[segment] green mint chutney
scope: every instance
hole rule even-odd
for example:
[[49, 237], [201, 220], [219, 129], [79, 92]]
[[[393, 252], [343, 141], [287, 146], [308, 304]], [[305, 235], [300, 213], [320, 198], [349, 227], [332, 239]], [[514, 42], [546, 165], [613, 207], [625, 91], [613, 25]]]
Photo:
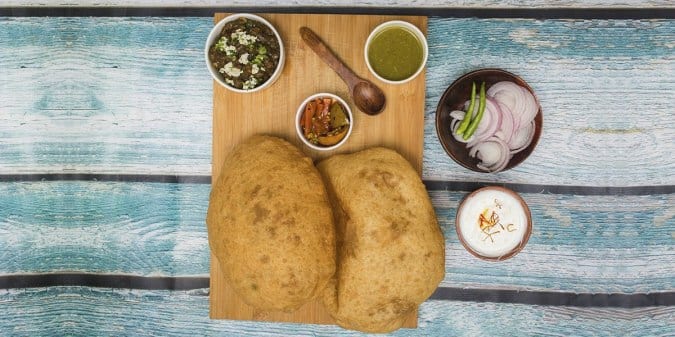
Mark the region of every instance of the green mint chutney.
[[374, 36], [369, 45], [367, 53], [369, 62], [374, 71], [383, 78], [392, 81], [399, 81], [404, 80], [414, 75], [420, 66], [423, 60], [423, 49], [422, 44], [414, 34], [407, 29], [402, 27], [391, 27], [385, 29]]

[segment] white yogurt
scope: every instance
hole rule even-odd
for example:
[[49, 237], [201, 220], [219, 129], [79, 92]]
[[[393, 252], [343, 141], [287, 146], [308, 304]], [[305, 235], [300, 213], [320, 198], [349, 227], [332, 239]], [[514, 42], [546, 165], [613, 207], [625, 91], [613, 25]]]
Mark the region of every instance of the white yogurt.
[[501, 190], [491, 189], [482, 189], [467, 197], [458, 212], [458, 231], [466, 243], [473, 251], [482, 256], [492, 258], [497, 258], [509, 253], [523, 241], [528, 229], [528, 216], [519, 199], [508, 193]]

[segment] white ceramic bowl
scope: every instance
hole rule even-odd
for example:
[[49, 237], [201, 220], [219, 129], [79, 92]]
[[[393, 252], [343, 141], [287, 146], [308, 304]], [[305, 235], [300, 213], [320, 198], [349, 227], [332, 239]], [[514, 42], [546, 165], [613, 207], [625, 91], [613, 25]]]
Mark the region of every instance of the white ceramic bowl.
[[[322, 151], [327, 151], [335, 149], [339, 147], [347, 141], [351, 134], [353, 129], [354, 123], [353, 115], [350, 106], [340, 97], [330, 93], [317, 93], [306, 98], [299, 106], [296, 114], [295, 123], [296, 133], [305, 145], [315, 150]], [[337, 101], [343, 108], [346, 113], [350, 123], [347, 133], [341, 141], [331, 146], [324, 146], [312, 144], [310, 141], [305, 138], [302, 128], [300, 124], [300, 120], [304, 112], [305, 106], [311, 101], [317, 98], [322, 98], [325, 97], [329, 97]]]
[[[272, 85], [279, 77], [282, 73], [285, 61], [285, 54], [283, 42], [278, 32], [274, 26], [262, 17], [252, 14], [242, 13], [228, 16], [217, 23], [212, 29], [206, 41], [204, 51], [204, 55], [207, 67], [213, 79], [226, 89], [240, 93], [249, 93], [259, 91]], [[222, 77], [211, 63], [209, 59], [209, 48], [215, 43], [225, 24], [243, 17], [260, 22], [269, 27], [275, 35], [279, 44], [280, 55], [278, 64], [273, 74], [266, 82], [259, 86], [252, 89], [245, 90], [236, 88], [225, 83]]]
[[[422, 32], [415, 26], [409, 22], [397, 20], [383, 22], [375, 28], [373, 30], [366, 41], [364, 48], [364, 54], [366, 65], [372, 74], [381, 81], [391, 84], [403, 84], [413, 79], [421, 73], [425, 66], [428, 58], [428, 46], [426, 38]], [[409, 77], [405, 79], [397, 81], [394, 81], [384, 78], [374, 71], [370, 63], [368, 56], [368, 50], [371, 42], [376, 35], [386, 29], [393, 27], [400, 27], [405, 29], [415, 35], [422, 45], [423, 53], [423, 59], [419, 67], [415, 73]]]

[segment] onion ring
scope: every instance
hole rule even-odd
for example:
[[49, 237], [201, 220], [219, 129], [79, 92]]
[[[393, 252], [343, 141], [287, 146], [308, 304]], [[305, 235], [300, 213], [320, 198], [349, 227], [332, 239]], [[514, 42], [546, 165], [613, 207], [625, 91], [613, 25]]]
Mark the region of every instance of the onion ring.
[[492, 137], [487, 140], [480, 143], [471, 149], [470, 156], [472, 151], [475, 158], [481, 160], [477, 167], [489, 172], [495, 172], [503, 169], [508, 163], [511, 157], [509, 151], [508, 145], [502, 140], [496, 137]]
[[487, 97], [486, 102], [485, 113], [480, 123], [473, 136], [476, 139], [473, 141], [469, 141], [467, 146], [475, 146], [478, 142], [483, 141], [493, 136], [500, 127], [502, 122], [502, 113], [496, 101], [489, 97]]
[[510, 153], [513, 154], [517, 153], [523, 150], [528, 147], [531, 143], [533, 139], [535, 128], [535, 124], [533, 120], [525, 127], [518, 129], [514, 135], [510, 144], [509, 143], [509, 148], [511, 149]]

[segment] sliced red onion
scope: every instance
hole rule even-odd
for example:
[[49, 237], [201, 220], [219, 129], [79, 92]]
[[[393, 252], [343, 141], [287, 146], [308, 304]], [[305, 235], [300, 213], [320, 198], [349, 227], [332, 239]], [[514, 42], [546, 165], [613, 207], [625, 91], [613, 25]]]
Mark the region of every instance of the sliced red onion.
[[457, 129], [459, 124], [460, 124], [461, 120], [457, 119], [452, 119], [451, 124], [451, 133], [456, 140], [457, 138], [455, 135]]
[[488, 89], [487, 94], [508, 107], [511, 111], [515, 119], [519, 120], [519, 125], [526, 125], [535, 117], [539, 109], [539, 105], [535, 98], [527, 89], [509, 81], [503, 81], [494, 84]]
[[466, 113], [464, 111], [456, 110], [452, 110], [449, 115], [454, 119], [457, 120], [463, 120]]
[[478, 151], [478, 147], [476, 146], [472, 146], [471, 148], [470, 146], [469, 156], [473, 158], [477, 157], [476, 156], [476, 152]]
[[[475, 134], [470, 137], [469, 139], [465, 140], [463, 139], [463, 135], [458, 135], [456, 131], [459, 127], [461, 120], [462, 119], [453, 119], [451, 122], [451, 132], [454, 139], [462, 143], [467, 143], [473, 141], [475, 138]], [[465, 115], [463, 111], [462, 113], [463, 114], [462, 118], [463, 120], [464, 115]]]
[[461, 121], [457, 119], [452, 119], [450, 127], [450, 131], [454, 134], [458, 123]]
[[523, 113], [520, 116], [520, 125], [525, 125], [532, 121], [535, 117], [539, 109], [539, 105], [535, 98], [530, 92], [530, 91], [523, 87], [519, 87], [523, 93], [523, 97], [525, 100], [523, 105], [524, 107]]
[[499, 163], [503, 156], [502, 154], [503, 152], [499, 143], [491, 141], [484, 141], [473, 147], [471, 152], [481, 160], [481, 164], [488, 167]]
[[505, 143], [509, 143], [514, 133], [517, 128], [516, 121], [513, 117], [512, 113], [508, 107], [502, 103], [497, 101], [497, 105], [499, 106], [502, 113], [502, 122], [499, 130], [494, 134], [506, 142]]
[[496, 137], [492, 137], [487, 140], [479, 143], [471, 149], [469, 155], [482, 161], [476, 166], [479, 168], [489, 172], [496, 172], [503, 169], [508, 163], [510, 156], [508, 145], [502, 140]]
[[533, 139], [535, 128], [535, 124], [533, 120], [528, 125], [524, 127], [517, 130], [514, 135], [511, 141], [508, 145], [511, 150], [510, 153], [513, 154], [517, 153], [523, 150], [529, 146]]
[[[477, 115], [478, 111], [478, 104], [474, 104], [474, 107], [472, 112], [471, 113], [471, 118], [472, 118]], [[464, 110], [468, 110], [468, 108], [471, 102], [472, 101], [468, 100], [464, 103]]]
[[520, 90], [520, 86], [512, 82], [508, 81], [502, 81], [496, 83], [490, 87], [487, 91], [487, 95], [490, 96], [506, 105], [515, 115], [521, 110], [520, 103], [523, 101], [521, 97], [522, 93]]
[[475, 143], [489, 138], [490, 137], [485, 134], [488, 130], [488, 126], [491, 126], [493, 118], [493, 113], [487, 109], [486, 106], [483, 116], [474, 133], [472, 136], [474, 139], [474, 143], [469, 143], [469, 146], [473, 146]]
[[[485, 111], [481, 120], [473, 135], [468, 140], [464, 140], [462, 135], [457, 135], [456, 131], [467, 113], [457, 110], [450, 112], [453, 137], [459, 142], [466, 143], [469, 150], [469, 156], [481, 160], [477, 167], [488, 172], [497, 172], [504, 169], [514, 154], [523, 150], [531, 144], [535, 131], [534, 119], [539, 110], [539, 104], [531, 93], [526, 89], [512, 82], [502, 81], [491, 86], [487, 93]], [[474, 110], [471, 114], [472, 118], [478, 111], [478, 104], [474, 104]], [[471, 101], [466, 101], [463, 108], [467, 110]]]
[[468, 146], [473, 146], [477, 143], [485, 140], [493, 136], [500, 127], [502, 122], [502, 113], [499, 107], [496, 102], [491, 98], [487, 96], [485, 110], [482, 118], [473, 136], [476, 139], [472, 142], [468, 142]]

